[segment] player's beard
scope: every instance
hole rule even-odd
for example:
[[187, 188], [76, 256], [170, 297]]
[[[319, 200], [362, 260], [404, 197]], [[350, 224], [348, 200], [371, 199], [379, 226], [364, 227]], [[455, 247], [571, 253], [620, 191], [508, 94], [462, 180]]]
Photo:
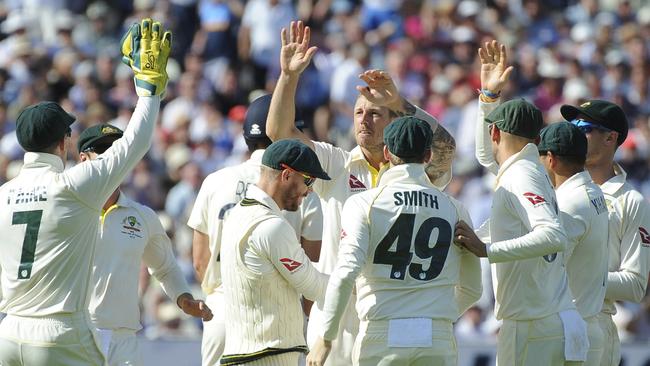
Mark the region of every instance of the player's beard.
[[293, 212], [298, 210], [302, 201], [304, 197], [304, 194], [296, 194], [297, 190], [289, 190], [291, 191], [286, 191], [283, 200], [284, 206], [284, 210]]

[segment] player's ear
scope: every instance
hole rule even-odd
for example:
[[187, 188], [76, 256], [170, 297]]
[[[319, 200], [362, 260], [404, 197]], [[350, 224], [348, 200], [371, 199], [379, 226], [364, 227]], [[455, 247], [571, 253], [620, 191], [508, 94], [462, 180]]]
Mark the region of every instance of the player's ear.
[[82, 152], [80, 153], [79, 154], [79, 159], [82, 163], [83, 162], [87, 160], [90, 160], [89, 155], [88, 157], [87, 153]]
[[389, 161], [390, 155], [388, 148], [385, 144], [383, 149], [384, 159], [387, 161]]

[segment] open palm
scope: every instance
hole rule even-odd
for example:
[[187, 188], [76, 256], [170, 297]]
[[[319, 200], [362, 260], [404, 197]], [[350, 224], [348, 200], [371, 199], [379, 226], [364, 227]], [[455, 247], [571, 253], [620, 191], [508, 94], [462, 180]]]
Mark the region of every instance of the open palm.
[[507, 57], [505, 45], [497, 43], [496, 39], [495, 41], [485, 43], [484, 47], [479, 48], [478, 52], [481, 63], [481, 88], [496, 94], [500, 93], [506, 84], [509, 78], [511, 73], [514, 69], [512, 66], [507, 66]]
[[303, 25], [302, 21], [291, 22], [289, 31], [285, 28], [282, 29], [281, 34], [282, 43], [281, 54], [281, 71], [290, 75], [298, 75], [304, 71], [310, 62], [317, 49], [316, 47], [309, 47], [310, 37], [310, 28]]
[[369, 85], [367, 87], [357, 86], [357, 90], [369, 101], [375, 104], [388, 107], [392, 109], [399, 108], [401, 101], [401, 97], [395, 84], [389, 74], [381, 70], [368, 70], [358, 76]]

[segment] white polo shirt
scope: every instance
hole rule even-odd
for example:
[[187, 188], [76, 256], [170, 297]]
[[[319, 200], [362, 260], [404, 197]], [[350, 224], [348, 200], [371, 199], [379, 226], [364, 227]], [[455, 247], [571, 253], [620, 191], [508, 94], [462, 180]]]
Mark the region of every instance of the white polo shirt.
[[120, 193], [119, 200], [100, 217], [100, 228], [92, 274], [92, 290], [89, 308], [91, 319], [97, 328], [110, 329], [126, 328], [136, 331], [141, 329], [138, 291], [140, 266], [142, 261], [148, 267], [149, 271], [160, 283], [164, 291], [174, 303], [182, 293], [192, 293], [174, 256], [171, 242], [154, 211], [149, 208], [134, 201]]
[[360, 320], [365, 321], [404, 318], [433, 318], [454, 321], [481, 296], [481, 273], [479, 259], [471, 253], [453, 244], [454, 225], [461, 219], [471, 224], [471, 220], [465, 208], [458, 202], [440, 191], [429, 182], [422, 164], [405, 164], [393, 167], [384, 172], [377, 187], [350, 197], [345, 204], [342, 214], [342, 236], [337, 266], [331, 276], [326, 295], [324, 309], [325, 317], [323, 333], [324, 339], [331, 340], [336, 338], [340, 321], [356, 281], [357, 301], [356, 306]]
[[555, 193], [544, 168], [539, 161], [539, 153], [536, 146], [531, 143], [499, 165], [494, 161], [487, 124], [483, 118], [499, 104], [479, 102], [476, 136], [476, 155], [481, 164], [497, 175], [490, 218], [488, 227], [490, 242], [487, 249], [488, 258], [492, 266], [492, 275], [496, 301], [495, 310], [497, 319], [525, 320], [538, 319], [568, 309], [575, 308], [569, 288], [564, 258], [568, 240], [561, 225]]
[[595, 184], [587, 171], [583, 171], [574, 175], [561, 184], [556, 190], [561, 219], [564, 228], [569, 241], [569, 245], [566, 252], [568, 259], [566, 269], [568, 274], [569, 286], [577, 309], [583, 318], [589, 318], [599, 313], [605, 296], [608, 260], [608, 249], [607, 245], [608, 229], [608, 214], [604, 196], [600, 188]]
[[0, 276], [2, 299], [0, 303], [0, 312], [21, 316], [45, 316], [54, 314], [87, 311], [91, 270], [99, 226], [98, 218], [104, 203], [149, 149], [160, 102], [160, 97], [140, 97], [123, 137], [119, 139], [98, 159], [81, 163], [65, 171], [63, 161], [53, 154], [26, 152], [24, 158], [25, 163], [18, 176], [0, 187], [0, 232], [2, 232], [3, 248], [0, 258]]
[[648, 280], [650, 240], [650, 208], [648, 203], [641, 194], [626, 182], [626, 172], [616, 163], [615, 168], [616, 175], [600, 186], [605, 196], [609, 213], [609, 271], [607, 281], [607, 287], [603, 312], [610, 314], [616, 314], [614, 303], [617, 300], [640, 302], [645, 295]]
[[[211, 174], [206, 177], [198, 194], [191, 214], [188, 221], [188, 226], [209, 236], [209, 245], [212, 255], [207, 267], [203, 281], [201, 285], [204, 293], [210, 294], [221, 284], [220, 263], [220, 252], [223, 220], [231, 209], [243, 198], [249, 186], [255, 184], [259, 179], [261, 162], [264, 150], [260, 149], [253, 152], [249, 160], [239, 165], [222, 169]], [[283, 215], [292, 226], [298, 239], [302, 238], [315, 241], [321, 240], [323, 229], [323, 215], [319, 198], [312, 191], [303, 201], [299, 210], [294, 212], [282, 211]]]

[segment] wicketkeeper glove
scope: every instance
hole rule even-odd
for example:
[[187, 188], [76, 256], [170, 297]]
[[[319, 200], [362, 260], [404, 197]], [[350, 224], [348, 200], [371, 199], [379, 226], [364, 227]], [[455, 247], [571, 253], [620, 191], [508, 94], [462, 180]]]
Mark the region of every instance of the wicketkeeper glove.
[[124, 63], [131, 67], [134, 72], [134, 79], [137, 95], [144, 96], [163, 95], [167, 85], [168, 77], [166, 70], [167, 61], [170, 53], [172, 36], [171, 32], [167, 31], [163, 33], [163, 29], [160, 23], [147, 18], [142, 20], [141, 24], [134, 23], [123, 37], [121, 42], [122, 60]]

